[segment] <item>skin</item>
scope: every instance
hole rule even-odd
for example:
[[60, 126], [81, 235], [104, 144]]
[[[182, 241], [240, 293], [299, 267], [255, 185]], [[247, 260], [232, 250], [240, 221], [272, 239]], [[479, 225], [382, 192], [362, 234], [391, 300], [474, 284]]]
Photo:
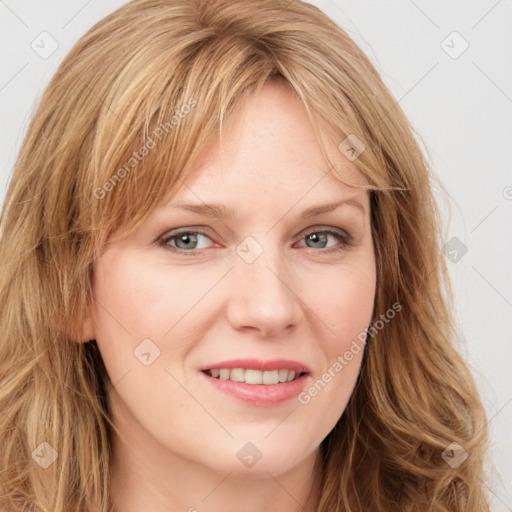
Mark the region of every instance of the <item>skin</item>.
[[[200, 367], [223, 360], [250, 357], [264, 359], [287, 358], [305, 363], [311, 369], [306, 388], [323, 375], [370, 323], [376, 286], [375, 256], [371, 233], [369, 191], [340, 184], [329, 172], [303, 106], [285, 85], [273, 82], [241, 104], [224, 127], [222, 151], [217, 138], [212, 138], [194, 165], [194, 169], [171, 202], [221, 203], [234, 209], [233, 219], [212, 218], [160, 204], [137, 232], [126, 238], [114, 237], [96, 263], [93, 277], [94, 309], [83, 325], [83, 340], [96, 339], [112, 382], [107, 385], [115, 423], [123, 436], [115, 436], [112, 493], [116, 511], [260, 512], [264, 510], [315, 511], [319, 498], [318, 474], [319, 446], [341, 416], [352, 393], [364, 353], [360, 350], [307, 405], [295, 398], [271, 407], [254, 406], [218, 392], [199, 374]], [[343, 157], [326, 129], [321, 130], [322, 141], [338, 172], [356, 184], [366, 183], [354, 164]], [[300, 213], [308, 207], [352, 198], [360, 203], [364, 211], [348, 204], [313, 218], [303, 218]], [[161, 354], [147, 367], [133, 354], [144, 339], [150, 339]], [[250, 264], [235, 250], [250, 235], [264, 251]], [[241, 463], [236, 453], [249, 441], [263, 454], [260, 460], [250, 468]], [[158, 239], [180, 227], [204, 233], [186, 244], [177, 237], [159, 246]], [[335, 235], [317, 234], [323, 227], [351, 235], [353, 242], [345, 247]], [[317, 240], [307, 237], [316, 232]]]

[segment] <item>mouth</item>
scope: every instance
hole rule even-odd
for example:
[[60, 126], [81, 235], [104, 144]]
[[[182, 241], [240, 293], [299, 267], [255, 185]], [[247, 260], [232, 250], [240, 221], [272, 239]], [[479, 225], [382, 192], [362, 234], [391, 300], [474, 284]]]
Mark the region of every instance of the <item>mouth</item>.
[[207, 385], [212, 386], [216, 393], [215, 398], [225, 394], [247, 405], [259, 407], [276, 406], [294, 399], [304, 389], [310, 376], [310, 370], [304, 365], [296, 361], [282, 359], [269, 361], [264, 361], [253, 359], [240, 359], [214, 363], [200, 369]]
[[303, 371], [299, 372], [294, 370], [290, 370], [286, 368], [265, 371], [247, 368], [214, 368], [202, 370], [207, 376], [220, 380], [224, 380], [255, 385], [277, 385], [296, 380], [309, 372]]

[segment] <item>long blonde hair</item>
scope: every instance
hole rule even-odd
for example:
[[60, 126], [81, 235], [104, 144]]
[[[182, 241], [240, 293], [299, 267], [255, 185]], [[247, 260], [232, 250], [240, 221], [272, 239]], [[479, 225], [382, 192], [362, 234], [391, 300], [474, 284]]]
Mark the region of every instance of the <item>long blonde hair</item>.
[[[92, 304], [91, 271], [106, 241], [121, 225], [136, 229], [160, 202], [180, 188], [203, 145], [243, 97], [273, 80], [283, 80], [302, 101], [312, 121], [320, 117], [340, 144], [349, 135], [364, 144], [364, 151], [353, 162], [369, 181], [378, 277], [374, 314], [375, 322], [397, 301], [403, 309], [368, 341], [357, 385], [343, 416], [321, 445], [323, 457], [320, 512], [489, 510], [482, 484], [487, 435], [485, 414], [470, 371], [456, 349], [457, 336], [450, 311], [451, 292], [441, 248], [440, 219], [431, 189], [429, 167], [406, 117], [363, 52], [346, 33], [315, 6], [295, 0], [133, 0], [99, 22], [79, 40], [61, 64], [46, 89], [30, 125], [17, 160], [1, 218], [0, 273], [0, 504], [15, 506], [15, 510], [107, 512], [111, 509], [109, 491], [112, 436], [115, 432], [104, 387], [108, 377], [95, 341], [77, 343], [78, 329]], [[469, 456], [459, 465], [446, 463], [445, 449], [459, 445]]]

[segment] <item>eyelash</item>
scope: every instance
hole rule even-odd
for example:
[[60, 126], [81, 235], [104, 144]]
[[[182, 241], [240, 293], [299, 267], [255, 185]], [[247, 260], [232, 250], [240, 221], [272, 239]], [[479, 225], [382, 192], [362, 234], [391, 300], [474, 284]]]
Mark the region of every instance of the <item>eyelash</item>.
[[[332, 235], [338, 239], [341, 243], [339, 245], [332, 248], [324, 249], [320, 249], [315, 252], [330, 253], [335, 253], [346, 249], [353, 244], [353, 239], [348, 233], [325, 228], [326, 229], [318, 229], [307, 232], [302, 236], [300, 241], [313, 234], [327, 234]], [[159, 245], [174, 253], [190, 255], [191, 256], [197, 255], [202, 249], [190, 250], [184, 250], [171, 246], [168, 242], [181, 236], [186, 235], [199, 235], [211, 238], [203, 232], [191, 230], [183, 230], [169, 235], [165, 235], [158, 240]]]

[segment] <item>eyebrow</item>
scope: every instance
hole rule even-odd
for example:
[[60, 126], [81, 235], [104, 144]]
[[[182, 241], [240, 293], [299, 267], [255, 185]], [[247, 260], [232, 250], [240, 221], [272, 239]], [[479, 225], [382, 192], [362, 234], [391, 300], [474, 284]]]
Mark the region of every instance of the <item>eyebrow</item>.
[[[169, 203], [168, 206], [182, 209], [196, 213], [208, 217], [214, 217], [222, 219], [232, 219], [234, 216], [233, 208], [229, 208], [222, 204], [207, 204], [205, 203], [199, 204]], [[303, 211], [301, 215], [304, 218], [310, 218], [335, 210], [343, 205], [351, 206], [359, 210], [364, 214], [366, 213], [365, 207], [358, 201], [352, 198], [347, 199], [332, 203], [323, 204], [311, 207]]]

